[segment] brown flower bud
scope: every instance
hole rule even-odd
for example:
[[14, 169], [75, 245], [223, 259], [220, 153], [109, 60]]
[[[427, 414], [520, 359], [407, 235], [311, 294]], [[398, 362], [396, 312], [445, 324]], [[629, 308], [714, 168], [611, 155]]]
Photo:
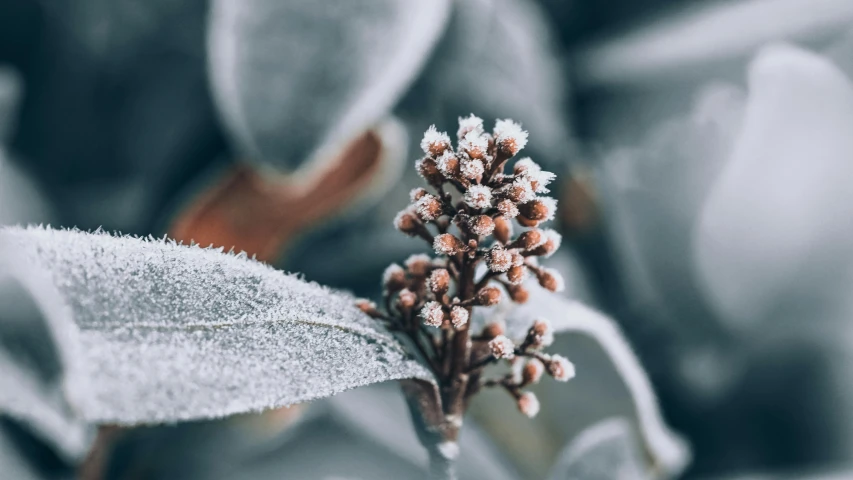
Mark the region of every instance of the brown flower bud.
[[512, 252], [498, 245], [496, 245], [488, 251], [486, 258], [487, 265], [492, 272], [499, 272], [501, 273], [506, 272], [512, 267]]
[[452, 307], [450, 316], [451, 322], [454, 328], [459, 329], [463, 327], [468, 323], [469, 317], [469, 313], [467, 309], [463, 307], [459, 306]]
[[569, 360], [562, 356], [554, 354], [546, 364], [547, 371], [556, 381], [566, 382], [575, 376], [575, 366]]
[[545, 238], [544, 243], [531, 251], [530, 254], [537, 256], [549, 257], [560, 247], [562, 239], [562, 235], [551, 229], [547, 229], [543, 231]]
[[502, 243], [508, 243], [512, 234], [512, 224], [507, 218], [502, 216], [499, 216], [494, 219], [494, 225], [495, 225], [493, 233], [496, 239], [497, 240]]
[[540, 285], [544, 288], [552, 292], [558, 292], [564, 290], [564, 282], [562, 276], [556, 270], [545, 268], [541, 268], [536, 271], [537, 278]]
[[405, 265], [411, 275], [419, 277], [425, 276], [432, 267], [432, 260], [428, 255], [422, 254], [414, 254], [407, 258]]
[[545, 221], [553, 219], [556, 209], [556, 200], [549, 197], [541, 197], [519, 205], [519, 211], [522, 216], [530, 220]]
[[521, 178], [513, 181], [511, 184], [507, 185], [501, 189], [501, 194], [509, 200], [515, 203], [521, 203], [528, 202], [535, 198], [535, 194], [529, 181]]
[[539, 229], [532, 229], [521, 234], [510, 246], [514, 248], [521, 248], [525, 250], [531, 250], [543, 244], [546, 240], [545, 235]]
[[425, 304], [422, 309], [420, 315], [424, 320], [425, 324], [436, 328], [441, 327], [444, 321], [444, 313], [441, 304], [435, 301], [430, 301]]
[[529, 291], [521, 285], [517, 285], [509, 287], [509, 294], [512, 300], [517, 303], [521, 304], [526, 303], [529, 297]]
[[470, 218], [468, 224], [469, 228], [475, 235], [484, 236], [490, 235], [495, 230], [495, 224], [491, 217], [484, 215], [478, 215]]
[[522, 371], [522, 382], [524, 385], [535, 384], [539, 382], [544, 372], [545, 368], [542, 362], [532, 357], [525, 365]]
[[440, 172], [434, 159], [426, 157], [419, 161], [416, 165], [417, 170], [420, 176], [422, 176], [426, 181], [432, 185], [440, 185], [444, 180], [444, 178]]
[[383, 274], [383, 287], [389, 291], [397, 291], [406, 286], [406, 276], [405, 271], [400, 265], [393, 263], [386, 268]]
[[542, 319], [536, 319], [528, 332], [526, 342], [529, 345], [534, 348], [539, 348], [548, 346], [552, 344], [554, 339], [553, 330], [549, 321]]
[[535, 227], [539, 225], [540, 221], [527, 218], [522, 215], [520, 215], [516, 217], [516, 221], [521, 225], [525, 227]]
[[414, 236], [418, 228], [419, 221], [415, 215], [415, 214], [408, 210], [403, 210], [397, 214], [394, 220], [394, 225], [396, 229], [410, 236]]
[[512, 250], [512, 267], [516, 267], [524, 265], [525, 261], [525, 260], [524, 256], [520, 254], [517, 250]]
[[526, 146], [528, 139], [528, 133], [521, 128], [521, 125], [509, 119], [498, 120], [495, 125], [493, 132], [496, 144], [498, 145], [501, 152], [508, 156], [513, 156]]
[[483, 337], [487, 339], [492, 339], [500, 335], [503, 335], [505, 331], [503, 326], [500, 323], [492, 322], [485, 326], [482, 332]]
[[501, 291], [497, 287], [491, 286], [486, 286], [480, 290], [477, 294], [477, 299], [479, 304], [485, 306], [489, 306], [497, 304], [501, 298]]
[[417, 214], [420, 219], [424, 221], [432, 221], [441, 216], [443, 208], [441, 203], [434, 195], [426, 194], [417, 201], [415, 205]]
[[398, 305], [403, 309], [411, 309], [417, 302], [417, 295], [409, 289], [404, 289], [400, 291], [398, 298]]
[[508, 199], [505, 199], [498, 202], [497, 207], [498, 211], [505, 217], [509, 219], [515, 218], [519, 213], [516, 203]]
[[429, 287], [431, 291], [437, 295], [443, 295], [449, 290], [450, 282], [450, 274], [445, 268], [439, 268], [432, 271], [429, 280]]
[[450, 255], [454, 255], [466, 249], [465, 244], [460, 240], [451, 234], [445, 233], [435, 237], [433, 244], [434, 251], [439, 254]]
[[424, 153], [437, 157], [443, 153], [451, 147], [450, 138], [445, 132], [438, 132], [433, 124], [425, 133], [420, 145]]
[[526, 272], [525, 267], [521, 266], [512, 266], [507, 272], [507, 278], [512, 285], [517, 285], [521, 284], [524, 280]]
[[492, 355], [496, 358], [501, 359], [501, 358], [510, 360], [514, 358], [515, 354], [515, 345], [509, 338], [503, 335], [499, 335], [489, 341], [488, 345]]
[[425, 195], [429, 194], [428, 193], [426, 189], [418, 187], [419, 188], [415, 188], [410, 191], [410, 199], [412, 202], [416, 202]]
[[452, 151], [447, 150], [438, 158], [436, 163], [439, 171], [447, 178], [457, 178], [460, 174], [460, 161]]

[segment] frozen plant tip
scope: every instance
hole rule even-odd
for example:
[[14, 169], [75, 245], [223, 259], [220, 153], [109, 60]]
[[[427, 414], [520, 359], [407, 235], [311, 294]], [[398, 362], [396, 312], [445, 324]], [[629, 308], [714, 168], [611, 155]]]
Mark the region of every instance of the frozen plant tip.
[[[424, 239], [435, 253], [436, 259], [421, 254], [408, 258], [402, 267], [394, 264], [383, 274], [383, 312], [371, 304], [359, 304], [362, 309], [400, 335], [405, 336], [439, 381], [437, 393], [408, 392], [432, 435], [422, 439], [436, 462], [444, 461], [439, 446], [456, 445], [463, 418], [471, 396], [483, 388], [497, 387], [507, 391], [523, 414], [533, 418], [541, 408], [536, 396], [521, 389], [540, 380], [545, 372], [560, 382], [573, 377], [575, 367], [562, 356], [545, 354], [541, 350], [552, 342], [553, 334], [547, 321], [536, 320], [523, 338], [511, 338], [500, 321], [490, 321], [474, 332], [473, 308], [483, 308], [487, 316], [491, 307], [505, 300], [523, 303], [530, 297], [524, 279], [534, 277], [545, 290], [560, 291], [563, 287], [562, 279], [556, 272], [538, 265], [537, 257], [552, 255], [562, 240], [557, 232], [541, 226], [555, 217], [557, 203], [545, 195], [555, 176], [528, 158], [512, 160], [528, 143], [528, 134], [519, 123], [506, 119], [497, 121], [491, 134], [484, 129], [483, 120], [473, 114], [459, 119], [455, 150], [448, 135], [431, 125], [420, 143], [425, 155], [416, 162], [416, 169], [430, 188], [415, 188], [410, 193], [410, 204], [398, 214], [393, 224], [406, 235]], [[516, 362], [514, 373], [488, 376], [490, 366], [505, 362]]]

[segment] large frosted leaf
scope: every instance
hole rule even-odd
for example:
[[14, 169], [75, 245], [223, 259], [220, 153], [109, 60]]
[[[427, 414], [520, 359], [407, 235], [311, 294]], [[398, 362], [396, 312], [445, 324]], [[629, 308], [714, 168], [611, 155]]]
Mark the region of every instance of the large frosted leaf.
[[210, 72], [215, 97], [222, 116], [232, 135], [249, 159], [287, 170], [298, 168], [316, 154], [317, 159], [329, 157], [321, 149], [335, 151], [387, 114], [405, 91], [426, 60], [441, 32], [451, 7], [448, 0], [405, 2], [390, 0], [316, 2], [269, 0], [215, 0], [212, 5], [209, 35]]
[[78, 331], [76, 370], [69, 375], [87, 384], [72, 400], [74, 409], [89, 422], [127, 424], [152, 423], [216, 417], [308, 401], [359, 386], [392, 379], [413, 378], [432, 379], [426, 369], [409, 356], [397, 340], [352, 305], [352, 299], [237, 255], [224, 255], [218, 251], [178, 245], [172, 242], [47, 229], [0, 229], [0, 248], [15, 255], [31, 267], [45, 269], [72, 313], [74, 329]]
[[826, 58], [791, 46], [772, 46], [762, 51], [751, 64], [749, 75], [749, 95], [742, 130], [729, 162], [709, 195], [696, 230], [695, 254], [703, 280], [721, 313], [744, 323], [755, 323], [772, 317], [777, 323], [782, 315], [799, 321], [820, 316], [846, 321], [849, 317], [849, 291], [853, 276], [852, 251], [853, 223], [847, 221], [853, 214], [853, 200], [848, 180], [853, 174], [853, 135], [853, 85], [848, 77]]

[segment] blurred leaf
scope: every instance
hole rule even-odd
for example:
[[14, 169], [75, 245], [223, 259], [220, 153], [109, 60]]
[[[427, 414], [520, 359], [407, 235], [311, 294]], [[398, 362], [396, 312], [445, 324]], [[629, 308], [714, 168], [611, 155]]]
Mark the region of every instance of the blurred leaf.
[[284, 170], [292, 170], [324, 159], [389, 113], [422, 68], [444, 27], [450, 8], [449, 0], [402, 2], [390, 0], [315, 2], [268, 0], [214, 0], [212, 7], [208, 45], [214, 94], [224, 121], [233, 137], [250, 160], [262, 162]]
[[653, 478], [646, 473], [643, 465], [641, 448], [636, 439], [630, 423], [621, 417], [601, 421], [587, 428], [566, 447], [551, 473], [548, 480], [640, 480]]
[[772, 318], [776, 326], [783, 316], [798, 325], [803, 318], [825, 317], [847, 322], [850, 313], [849, 297], [852, 224], [844, 220], [851, 217], [853, 210], [848, 179], [853, 175], [850, 156], [853, 151], [853, 85], [848, 77], [826, 58], [792, 46], [777, 45], [766, 48], [757, 55], [749, 69], [749, 94], [742, 127], [729, 161], [712, 189], [701, 213], [695, 234], [695, 254], [702, 279], [720, 313], [747, 326]]
[[133, 425], [219, 417], [313, 400], [355, 387], [392, 379], [417, 378], [432, 381], [430, 373], [409, 355], [394, 337], [352, 305], [352, 298], [306, 282], [239, 255], [226, 255], [213, 250], [178, 245], [173, 242], [38, 228], [0, 230], [0, 252], [31, 269], [44, 269], [61, 298], [43, 298], [47, 303], [38, 307], [61, 311], [63, 301], [70, 307], [71, 318], [63, 318], [66, 330], [76, 332], [77, 339], [56, 335], [57, 343], [70, 343], [64, 350], [74, 355], [65, 363], [65, 380], [76, 393], [68, 400], [80, 417], [88, 422]]

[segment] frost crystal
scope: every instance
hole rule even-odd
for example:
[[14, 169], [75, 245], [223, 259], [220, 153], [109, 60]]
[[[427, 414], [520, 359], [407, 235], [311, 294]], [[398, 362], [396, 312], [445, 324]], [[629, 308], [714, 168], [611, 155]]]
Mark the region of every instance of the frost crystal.
[[78, 331], [79, 376], [86, 388], [72, 406], [87, 421], [126, 425], [212, 418], [305, 402], [366, 384], [413, 377], [428, 379], [432, 377], [382, 326], [355, 307], [353, 298], [307, 282], [240, 255], [224, 254], [219, 250], [185, 246], [168, 241], [36, 228], [5, 228], [0, 231], [0, 252], [12, 253], [33, 270], [44, 271], [70, 309], [70, 322]]
[[488, 343], [492, 355], [496, 358], [512, 359], [515, 355], [514, 351], [515, 347], [514, 342], [504, 335], [498, 335]]
[[425, 133], [420, 145], [425, 154], [439, 155], [447, 149], [451, 147], [450, 138], [445, 132], [438, 132], [435, 125], [431, 125]]
[[483, 124], [483, 120], [472, 113], [467, 117], [458, 117], [459, 128], [457, 132], [457, 139], [462, 140], [470, 132], [476, 132], [477, 135], [481, 135], [484, 131]]
[[424, 305], [421, 311], [421, 317], [423, 318], [426, 325], [434, 327], [440, 327], [442, 324], [444, 319], [444, 315], [441, 304], [435, 301], [430, 301]]
[[535, 187], [534, 190], [537, 193], [548, 193], [551, 191], [545, 187], [557, 177], [554, 173], [545, 171], [528, 156], [516, 162], [514, 169], [517, 174], [530, 180]]
[[492, 194], [489, 188], [483, 185], [472, 185], [467, 191], [464, 196], [465, 203], [476, 209], [481, 209], [488, 208], [491, 204]]

